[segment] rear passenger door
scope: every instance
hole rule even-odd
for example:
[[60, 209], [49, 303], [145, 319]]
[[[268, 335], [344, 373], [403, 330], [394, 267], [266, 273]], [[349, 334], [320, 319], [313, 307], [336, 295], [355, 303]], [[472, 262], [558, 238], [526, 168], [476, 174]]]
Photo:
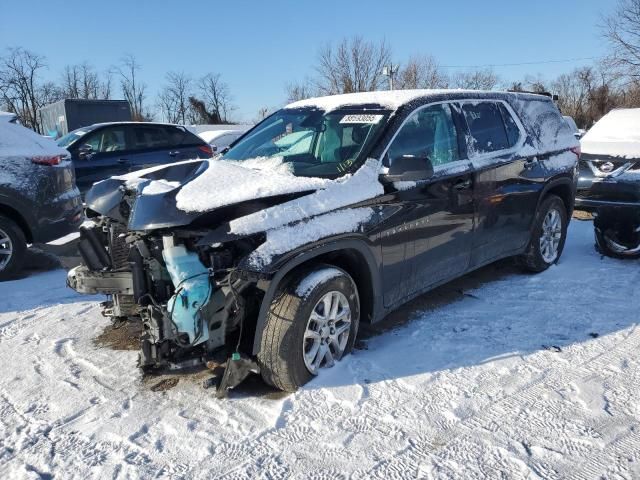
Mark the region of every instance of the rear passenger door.
[[541, 185], [537, 179], [529, 174], [536, 161], [535, 157], [528, 157], [519, 155], [527, 135], [514, 110], [504, 101], [476, 101], [463, 102], [461, 106], [467, 129], [468, 146], [469, 156], [474, 166], [474, 173], [476, 214], [472, 261], [472, 266], [482, 265], [504, 256], [516, 253], [527, 245], [530, 235], [530, 229], [536, 209], [538, 196]]
[[140, 124], [140, 125], [131, 124], [129, 128], [130, 130], [130, 142], [132, 146], [132, 152], [129, 156], [130, 170], [136, 170], [160, 164], [169, 163], [178, 159], [175, 151], [180, 149], [172, 149], [171, 140], [167, 126], [161, 125]]

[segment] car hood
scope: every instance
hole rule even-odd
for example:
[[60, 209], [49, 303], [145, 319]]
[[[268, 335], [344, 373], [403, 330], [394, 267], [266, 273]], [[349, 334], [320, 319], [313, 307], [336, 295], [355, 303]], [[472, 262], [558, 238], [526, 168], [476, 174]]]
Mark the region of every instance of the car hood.
[[[178, 207], [177, 197], [185, 185], [207, 172], [210, 176], [217, 169], [217, 162], [209, 160], [192, 160], [155, 167], [121, 176], [113, 177], [96, 183], [86, 194], [85, 201], [88, 210], [126, 224], [131, 231], [142, 231], [189, 226], [195, 228], [201, 227], [214, 228], [220, 227], [237, 218], [243, 217], [267, 208], [287, 202], [316, 191], [307, 187], [281, 194], [277, 192], [267, 193], [261, 196], [259, 192], [251, 199], [230, 203], [201, 211], [186, 211]], [[246, 182], [246, 189], [252, 189], [251, 182]]]

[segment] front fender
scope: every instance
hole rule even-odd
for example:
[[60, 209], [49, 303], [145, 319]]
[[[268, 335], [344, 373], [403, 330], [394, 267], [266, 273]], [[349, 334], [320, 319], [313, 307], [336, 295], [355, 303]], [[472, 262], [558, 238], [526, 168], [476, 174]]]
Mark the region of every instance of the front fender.
[[[282, 285], [288, 274], [295, 269], [316, 259], [323, 255], [344, 250], [354, 250], [360, 254], [365, 261], [370, 276], [373, 293], [381, 291], [381, 285], [380, 270], [371, 245], [361, 239], [353, 238], [332, 240], [314, 247], [278, 263], [278, 269], [269, 282], [262, 301], [257, 320], [252, 354], [256, 355], [259, 352], [262, 338], [262, 333], [267, 314], [274, 298], [278, 290]], [[372, 311], [372, 319], [376, 319], [383, 310], [380, 296], [372, 295], [373, 302]]]

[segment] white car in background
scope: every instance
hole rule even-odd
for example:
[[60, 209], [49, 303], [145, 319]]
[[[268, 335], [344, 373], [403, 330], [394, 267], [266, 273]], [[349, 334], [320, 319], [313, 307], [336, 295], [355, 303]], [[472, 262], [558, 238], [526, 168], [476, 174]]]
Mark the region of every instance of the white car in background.
[[219, 153], [230, 145], [248, 130], [244, 128], [242, 129], [212, 130], [198, 133], [198, 135], [211, 146], [214, 154]]

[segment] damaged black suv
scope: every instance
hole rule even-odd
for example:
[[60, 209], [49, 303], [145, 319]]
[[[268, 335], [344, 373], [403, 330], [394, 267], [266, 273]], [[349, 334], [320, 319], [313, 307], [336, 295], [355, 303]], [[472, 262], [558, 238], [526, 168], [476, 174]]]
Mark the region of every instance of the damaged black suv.
[[353, 346], [360, 321], [375, 322], [400, 305], [434, 287], [501, 258], [513, 256], [527, 270], [538, 272], [559, 261], [574, 201], [579, 145], [551, 99], [543, 95], [468, 91], [423, 91], [355, 93], [294, 102], [262, 121], [216, 159], [187, 161], [112, 178], [94, 185], [86, 196], [87, 214], [96, 224], [81, 230], [80, 251], [85, 264], [69, 272], [69, 285], [79, 292], [108, 294], [104, 315], [142, 321], [140, 366], [146, 369], [189, 366], [205, 362], [223, 350], [229, 356], [221, 390], [232, 387], [251, 371], [259, 372], [268, 384], [291, 392], [346, 355]]

